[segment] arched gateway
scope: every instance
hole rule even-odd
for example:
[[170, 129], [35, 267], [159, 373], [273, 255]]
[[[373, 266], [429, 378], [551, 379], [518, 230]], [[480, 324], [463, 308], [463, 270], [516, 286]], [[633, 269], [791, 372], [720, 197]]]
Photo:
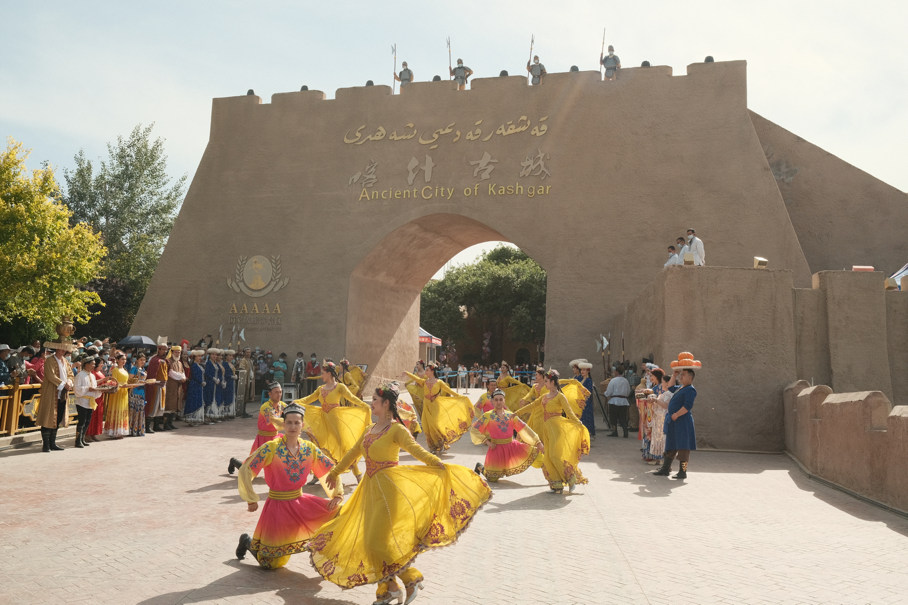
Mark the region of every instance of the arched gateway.
[[542, 86], [528, 87], [523, 77], [476, 79], [470, 91], [458, 92], [450, 82], [413, 83], [394, 96], [386, 86], [339, 89], [333, 101], [317, 90], [276, 94], [269, 105], [254, 96], [214, 99], [210, 140], [135, 322], [135, 331], [198, 338], [210, 332], [225, 346], [242, 329], [246, 341], [279, 350], [349, 357], [379, 375], [396, 375], [416, 359], [420, 291], [433, 273], [456, 252], [489, 239], [513, 241], [548, 271], [546, 361], [560, 367], [572, 357], [595, 355], [594, 335], [662, 271], [666, 246], [692, 225], [704, 236], [709, 264], [746, 267], [754, 255], [770, 257], [773, 268], [792, 269], [795, 284], [810, 285], [810, 269], [746, 103], [745, 62], [690, 65], [686, 76], [673, 77], [668, 67], [623, 70], [618, 82], [601, 82], [597, 72], [549, 74]]

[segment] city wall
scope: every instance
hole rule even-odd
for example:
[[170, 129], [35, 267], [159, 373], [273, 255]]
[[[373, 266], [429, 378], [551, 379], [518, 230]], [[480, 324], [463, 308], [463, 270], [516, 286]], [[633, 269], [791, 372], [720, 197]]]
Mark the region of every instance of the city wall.
[[908, 457], [908, 405], [893, 406], [885, 394], [879, 391], [836, 393], [826, 385], [811, 386], [807, 381], [799, 380], [784, 389], [785, 448], [811, 473], [854, 492], [903, 511], [908, 511], [908, 476], [903, 463]]
[[884, 274], [877, 272], [825, 271], [814, 275], [811, 289], [795, 288], [789, 270], [678, 266], [666, 269], [608, 324], [612, 362], [619, 361], [623, 338], [625, 358], [637, 362], [651, 355], [661, 367], [667, 367], [680, 351], [690, 351], [704, 363], [694, 382], [698, 395], [694, 410], [699, 446], [706, 448], [781, 452], [793, 442], [783, 409], [783, 391], [799, 378], [839, 393], [875, 391], [897, 405], [908, 405], [908, 390], [903, 376], [908, 352], [908, 292], [884, 291]]
[[746, 105], [746, 66], [744, 61], [689, 65], [687, 76], [673, 76], [669, 68], [625, 69], [618, 82], [601, 82], [597, 72], [551, 73], [540, 87], [528, 87], [524, 77], [476, 79], [469, 91], [457, 92], [450, 82], [416, 82], [395, 95], [385, 86], [339, 89], [333, 101], [317, 90], [276, 94], [269, 105], [256, 96], [214, 99], [210, 139], [133, 327], [134, 332], [195, 340], [210, 332], [221, 346], [247, 343], [282, 351], [347, 357], [381, 376], [396, 376], [417, 357], [418, 294], [436, 270], [461, 249], [486, 240], [511, 240], [548, 271], [546, 360], [561, 369], [572, 357], [595, 357], [594, 335], [660, 274], [666, 245], [693, 225], [708, 243], [708, 263], [745, 268], [756, 254], [771, 258], [774, 267], [788, 269], [792, 283], [808, 286], [811, 272]]

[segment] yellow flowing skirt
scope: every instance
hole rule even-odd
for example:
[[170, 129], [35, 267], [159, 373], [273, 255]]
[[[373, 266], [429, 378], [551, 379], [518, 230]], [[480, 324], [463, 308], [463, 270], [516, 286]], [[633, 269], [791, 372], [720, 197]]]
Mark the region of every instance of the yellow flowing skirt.
[[516, 411], [521, 405], [521, 399], [530, 391], [530, 387], [528, 385], [521, 383], [514, 384], [504, 389], [505, 395], [505, 402], [508, 409], [512, 412]]
[[561, 489], [566, 484], [584, 484], [588, 482], [579, 469], [579, 461], [581, 456], [589, 453], [590, 449], [589, 434], [587, 428], [580, 423], [572, 421], [560, 416], [556, 416], [544, 422], [543, 430], [541, 434], [545, 451], [543, 457], [543, 472], [552, 489]]
[[406, 384], [406, 387], [411, 396], [415, 408], [419, 416], [421, 417], [423, 413], [423, 386], [416, 383]]
[[320, 406], [305, 404], [305, 423], [309, 432], [322, 450], [330, 456], [335, 462], [339, 460], [355, 445], [371, 420], [369, 411], [358, 407], [346, 406], [336, 406], [326, 413]]
[[491, 490], [480, 476], [461, 466], [450, 464], [443, 468], [410, 465], [385, 468], [365, 477], [334, 519], [326, 523], [308, 543], [312, 564], [325, 579], [345, 588], [383, 581], [396, 575], [410, 566], [418, 554], [426, 550], [453, 544], [482, 505], [491, 498]]
[[430, 450], [446, 450], [462, 436], [472, 426], [473, 411], [472, 404], [467, 397], [458, 395], [454, 396], [441, 394], [433, 401], [425, 400], [423, 404], [422, 426]]

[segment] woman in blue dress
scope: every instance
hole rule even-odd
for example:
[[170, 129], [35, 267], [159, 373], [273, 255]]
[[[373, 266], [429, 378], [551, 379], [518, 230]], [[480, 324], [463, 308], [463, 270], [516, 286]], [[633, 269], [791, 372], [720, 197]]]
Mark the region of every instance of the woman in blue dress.
[[674, 393], [669, 403], [664, 422], [665, 444], [664, 458], [662, 467], [654, 475], [669, 476], [671, 469], [672, 463], [676, 456], [680, 462], [680, 471], [672, 477], [678, 479], [686, 479], [690, 451], [696, 449], [696, 438], [693, 418], [691, 413], [697, 393], [692, 384], [696, 373], [693, 369], [685, 368], [680, 371], [680, 387], [673, 387]]
[[203, 392], [206, 385], [205, 378], [205, 368], [199, 363], [204, 355], [204, 350], [192, 350], [189, 355], [190, 359], [189, 370], [189, 381], [186, 398], [184, 406], [184, 421], [191, 426], [204, 424], [205, 414], [205, 410]]

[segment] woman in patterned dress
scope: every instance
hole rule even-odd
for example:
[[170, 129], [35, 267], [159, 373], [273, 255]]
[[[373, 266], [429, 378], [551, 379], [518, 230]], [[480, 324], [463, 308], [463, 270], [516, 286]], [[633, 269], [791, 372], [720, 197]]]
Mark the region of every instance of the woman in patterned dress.
[[[129, 436], [145, 436], [145, 392], [144, 387], [136, 387], [130, 390], [128, 402], [129, 408]], [[140, 352], [135, 359], [133, 364], [129, 371], [130, 377], [130, 381], [135, 383], [144, 382], [147, 377], [147, 373], [144, 368], [146, 360], [146, 354]]]
[[242, 534], [236, 552], [237, 559], [243, 559], [247, 551], [252, 552], [261, 567], [268, 569], [276, 569], [287, 564], [291, 555], [306, 550], [306, 543], [321, 527], [324, 523], [334, 517], [342, 496], [335, 489], [327, 494], [331, 500], [301, 493], [310, 473], [322, 478], [334, 465], [317, 446], [309, 441], [300, 439], [305, 409], [292, 403], [283, 410], [283, 435], [262, 445], [250, 455], [240, 468], [238, 475], [238, 489], [250, 513], [258, 509], [258, 496], [253, 489], [252, 480], [263, 468], [269, 493], [253, 535]]
[[[533, 466], [540, 454], [544, 452], [544, 445], [535, 432], [526, 425], [518, 416], [507, 410], [505, 393], [497, 388], [492, 395], [493, 410], [483, 413], [474, 423], [470, 433], [474, 442], [487, 443], [489, 447], [484, 463], [477, 463], [475, 471], [484, 475], [489, 481], [494, 482], [503, 477], [519, 474]], [[515, 432], [519, 438], [514, 437]]]
[[[377, 583], [376, 604], [382, 605], [403, 597], [397, 578], [403, 582], [406, 592], [405, 605], [415, 600], [424, 580], [421, 572], [412, 565], [418, 554], [426, 550], [453, 544], [479, 509], [492, 496], [489, 487], [480, 476], [461, 466], [443, 463], [416, 443], [412, 436], [400, 422], [396, 406], [398, 394], [390, 385], [383, 385], [374, 392], [371, 408], [376, 421], [366, 429], [356, 444], [325, 478], [330, 489], [337, 487], [339, 475], [361, 455], [366, 461], [366, 476], [344, 505], [336, 518], [326, 523], [308, 545], [313, 566], [326, 579], [344, 588]], [[400, 449], [405, 450], [425, 465], [398, 465]]]
[[[324, 360], [322, 366], [322, 377], [323, 385], [308, 396], [294, 401], [306, 408], [306, 420], [307, 430], [317, 444], [334, 460], [340, 460], [355, 444], [370, 420], [369, 406], [353, 394], [349, 388], [338, 380], [337, 366], [330, 360]], [[352, 470], [358, 482], [362, 476], [358, 467], [354, 462]], [[313, 405], [318, 400], [319, 406]]]
[[423, 388], [423, 411], [421, 415], [422, 427], [426, 437], [429, 450], [437, 454], [447, 449], [469, 430], [473, 419], [473, 407], [468, 398], [457, 394], [443, 381], [436, 378], [436, 364], [432, 363], [426, 365], [426, 379], [408, 372], [404, 373]]
[[543, 426], [541, 435], [545, 451], [543, 462], [543, 472], [552, 491], [561, 494], [566, 483], [572, 492], [576, 485], [589, 482], [582, 474], [578, 465], [581, 456], [589, 453], [589, 434], [585, 426], [580, 422], [562, 391], [558, 372], [552, 368], [545, 374], [544, 385], [548, 391], [532, 403], [517, 411], [518, 415], [528, 412], [532, 412], [534, 408], [541, 408], [543, 416]]

